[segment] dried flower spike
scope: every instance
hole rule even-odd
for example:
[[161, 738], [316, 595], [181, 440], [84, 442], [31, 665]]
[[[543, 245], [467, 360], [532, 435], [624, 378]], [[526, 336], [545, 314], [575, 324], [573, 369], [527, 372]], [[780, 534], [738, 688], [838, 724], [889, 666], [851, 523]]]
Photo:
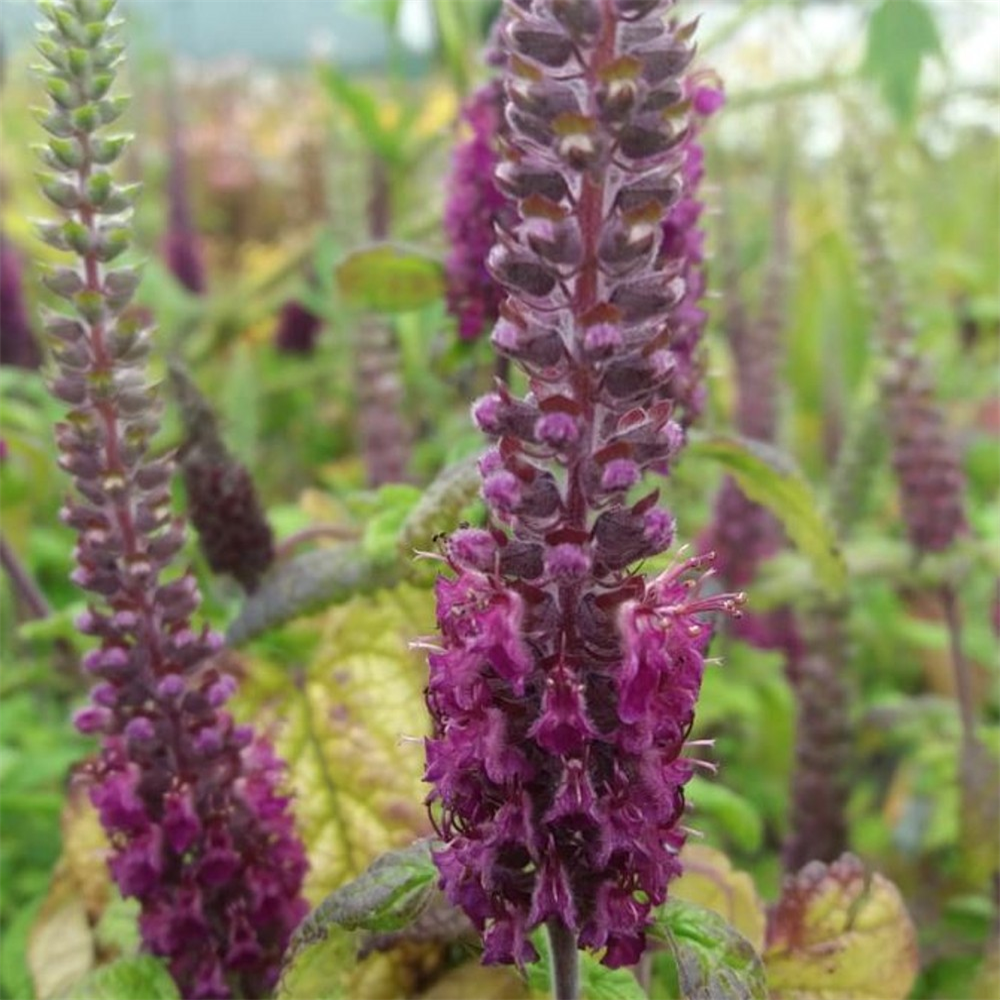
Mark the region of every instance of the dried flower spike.
[[492, 516], [488, 529], [467, 528], [450, 535], [444, 554], [453, 574], [437, 581], [439, 640], [429, 659], [428, 703], [434, 731], [426, 746], [430, 801], [445, 846], [436, 857], [447, 896], [465, 911], [484, 938], [485, 963], [526, 962], [536, 954], [527, 934], [547, 923], [554, 942], [602, 950], [607, 966], [630, 965], [641, 956], [649, 910], [664, 901], [683, 839], [684, 788], [694, 762], [681, 756], [693, 716], [714, 611], [735, 612], [739, 595], [698, 596], [698, 581], [710, 558], [681, 559], [656, 579], [646, 579], [628, 567], [671, 546], [674, 522], [653, 491], [635, 502], [627, 497], [647, 469], [666, 469], [684, 441], [663, 381], [677, 367], [677, 309], [684, 300], [688, 244], [665, 245], [663, 219], [685, 194], [684, 144], [688, 136], [683, 76], [692, 58], [691, 28], [666, 23], [669, 0], [508, 0], [505, 9], [507, 135], [497, 176], [501, 189], [517, 203], [518, 222], [500, 230], [488, 266], [509, 292], [491, 341], [525, 371], [531, 388], [523, 400], [502, 386], [474, 406], [474, 420], [497, 443], [481, 461], [482, 492]]
[[92, 800], [111, 842], [110, 869], [123, 895], [138, 899], [144, 947], [165, 959], [185, 998], [262, 997], [274, 986], [284, 945], [307, 907], [299, 894], [306, 864], [280, 784], [282, 767], [267, 742], [236, 722], [225, 708], [236, 682], [213, 665], [220, 638], [191, 622], [201, 599], [191, 573], [164, 580], [163, 573], [184, 543], [183, 523], [170, 515], [171, 461], [149, 457], [151, 439], [158, 427], [158, 409], [144, 369], [151, 333], [122, 318], [140, 277], [136, 268], [112, 265], [129, 246], [133, 189], [116, 184], [109, 169], [125, 148], [128, 137], [103, 132], [125, 110], [126, 100], [108, 96], [122, 52], [111, 0], [70, 0], [39, 4], [47, 20], [38, 43], [52, 106], [39, 119], [51, 138], [41, 155], [52, 172], [42, 176], [42, 190], [62, 212], [62, 220], [40, 227], [48, 244], [77, 257], [79, 267], [56, 267], [45, 277], [48, 288], [66, 304], [45, 317], [55, 370], [50, 389], [71, 408], [57, 430], [61, 466], [72, 476], [79, 495], [67, 501], [61, 518], [78, 532], [74, 581], [93, 596], [93, 603], [77, 622], [79, 630], [101, 642], [83, 658], [83, 667], [95, 680], [90, 703], [74, 719], [79, 730], [101, 736], [101, 754], [84, 769]]

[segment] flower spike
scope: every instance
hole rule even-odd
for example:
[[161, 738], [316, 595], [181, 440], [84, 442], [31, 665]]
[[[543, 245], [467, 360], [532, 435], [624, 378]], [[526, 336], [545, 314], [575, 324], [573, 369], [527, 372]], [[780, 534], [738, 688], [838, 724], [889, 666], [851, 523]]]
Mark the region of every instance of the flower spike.
[[92, 605], [77, 621], [78, 630], [100, 641], [83, 659], [83, 669], [95, 679], [90, 705], [76, 714], [76, 728], [101, 738], [100, 754], [84, 770], [92, 801], [111, 842], [110, 870], [123, 896], [138, 899], [143, 945], [166, 960], [182, 994], [189, 998], [263, 997], [276, 983], [282, 951], [307, 907], [300, 893], [306, 863], [280, 783], [283, 768], [268, 742], [236, 722], [225, 707], [237, 684], [212, 660], [222, 640], [191, 620], [201, 601], [193, 575], [164, 576], [184, 543], [184, 524], [171, 514], [171, 461], [149, 455], [159, 410], [145, 365], [153, 334], [123, 313], [139, 283], [139, 269], [117, 263], [131, 240], [130, 214], [136, 191], [115, 181], [110, 169], [129, 140], [103, 131], [124, 112], [125, 99], [108, 96], [123, 47], [116, 39], [115, 0], [51, 0], [38, 6], [48, 21], [37, 47], [50, 65], [43, 73], [52, 104], [41, 120], [51, 137], [43, 157], [52, 172], [42, 176], [42, 190], [61, 212], [61, 220], [41, 229], [47, 243], [74, 256], [79, 265], [56, 267], [46, 276], [47, 287], [66, 304], [45, 318], [54, 367], [50, 390], [70, 408], [56, 432], [63, 467], [73, 478], [77, 493], [63, 508], [62, 519], [78, 533], [73, 580], [92, 595]]
[[601, 949], [607, 966], [632, 965], [642, 953], [650, 909], [664, 901], [683, 840], [684, 787], [695, 764], [681, 755], [690, 731], [715, 612], [734, 613], [741, 595], [698, 593], [710, 559], [688, 558], [650, 581], [629, 567], [672, 546], [675, 523], [654, 492], [632, 496], [646, 471], [667, 471], [685, 442], [678, 416], [694, 397], [676, 377], [690, 360], [691, 241], [670, 231], [667, 221], [695, 183], [685, 162], [695, 109], [684, 84], [693, 55], [689, 29], [666, 21], [670, 0], [506, 0], [502, 33], [507, 58], [505, 120], [497, 185], [516, 205], [517, 219], [499, 227], [487, 267], [507, 293], [491, 340], [526, 373], [530, 391], [520, 400], [502, 385], [474, 406], [474, 420], [495, 443], [479, 462], [490, 525], [456, 531], [444, 548], [451, 573], [437, 580], [439, 650], [430, 652], [427, 699], [434, 730], [426, 745], [429, 802], [445, 847], [435, 856], [445, 891], [480, 930], [486, 963], [524, 963], [536, 957], [528, 934], [540, 924], [548, 925], [554, 947]]

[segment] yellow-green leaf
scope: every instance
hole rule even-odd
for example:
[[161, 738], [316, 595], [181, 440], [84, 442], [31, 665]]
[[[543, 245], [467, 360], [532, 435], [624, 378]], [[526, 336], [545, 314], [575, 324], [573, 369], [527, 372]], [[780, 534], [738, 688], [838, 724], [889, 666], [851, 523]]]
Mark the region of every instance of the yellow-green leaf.
[[845, 855], [831, 865], [812, 862], [785, 883], [781, 898], [770, 916], [764, 958], [772, 1000], [903, 1000], [909, 993], [919, 969], [915, 930], [896, 886], [877, 873], [869, 876], [856, 856]]
[[392, 313], [408, 311], [424, 307], [442, 296], [444, 292], [444, 271], [440, 261], [419, 250], [391, 244], [380, 244], [348, 254], [335, 270], [339, 289], [345, 300], [356, 307], [376, 312]]
[[688, 843], [680, 855], [684, 868], [683, 875], [671, 884], [670, 893], [672, 897], [700, 905], [717, 913], [745, 937], [758, 952], [763, 948], [766, 920], [763, 904], [758, 895], [753, 879], [748, 873], [734, 869], [728, 857], [721, 852], [705, 845]]
[[363, 871], [374, 858], [431, 833], [425, 805], [423, 736], [427, 733], [428, 718], [423, 696], [426, 679], [425, 655], [409, 647], [414, 638], [434, 630], [434, 597], [429, 591], [401, 586], [367, 597], [358, 597], [300, 625], [319, 635], [311, 661], [299, 665], [256, 659], [239, 700], [259, 717], [268, 710], [281, 722], [276, 746], [289, 768], [289, 787], [295, 789], [295, 812], [311, 863], [306, 892], [315, 903]]

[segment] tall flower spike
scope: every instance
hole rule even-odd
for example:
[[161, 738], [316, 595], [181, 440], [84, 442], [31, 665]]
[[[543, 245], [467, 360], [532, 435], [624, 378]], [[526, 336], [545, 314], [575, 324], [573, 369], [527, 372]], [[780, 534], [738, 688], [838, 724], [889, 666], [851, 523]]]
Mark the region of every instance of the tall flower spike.
[[207, 285], [201, 240], [192, 220], [186, 153], [176, 91], [171, 88], [167, 97], [167, 117], [168, 168], [167, 187], [168, 226], [164, 244], [164, 255], [168, 268], [180, 284], [194, 294], [204, 294]]
[[511, 212], [509, 200], [498, 188], [494, 176], [499, 159], [498, 134], [502, 116], [503, 90], [501, 80], [495, 79], [485, 84], [472, 94], [462, 112], [462, 120], [471, 132], [468, 138], [456, 146], [453, 155], [444, 216], [444, 227], [451, 246], [446, 263], [448, 310], [457, 320], [460, 339], [470, 341], [477, 338], [497, 320], [503, 292], [486, 270], [486, 259], [494, 240], [495, 224]]
[[67, 310], [46, 315], [55, 369], [51, 391], [71, 409], [57, 430], [61, 466], [72, 476], [79, 495], [67, 501], [61, 518], [78, 532], [74, 581], [94, 598], [77, 623], [80, 631], [100, 641], [83, 659], [84, 670], [95, 678], [90, 705], [76, 714], [77, 729], [101, 737], [100, 755], [84, 769], [91, 797], [111, 843], [110, 870], [123, 895], [138, 899], [144, 947], [165, 959], [186, 998], [264, 997], [277, 979], [281, 953], [307, 906], [299, 894], [306, 864], [285, 798], [279, 791], [282, 767], [267, 742], [236, 723], [225, 707], [236, 683], [211, 662], [221, 640], [191, 621], [201, 599], [191, 573], [164, 580], [163, 573], [183, 545], [183, 524], [170, 513], [171, 462], [149, 456], [151, 438], [158, 427], [158, 409], [144, 369], [152, 335], [122, 317], [139, 280], [138, 269], [111, 265], [128, 247], [134, 190], [116, 184], [107, 168], [120, 157], [128, 138], [103, 133], [125, 110], [126, 99], [108, 96], [123, 49], [112, 14], [115, 0], [75, 0], [40, 4], [47, 21], [38, 44], [52, 107], [40, 117], [51, 138], [41, 154], [52, 172], [42, 177], [43, 192], [64, 213], [61, 221], [42, 226], [43, 239], [78, 258], [79, 267], [56, 267], [45, 281]]
[[892, 447], [892, 462], [899, 485], [902, 514], [912, 546], [921, 553], [942, 551], [950, 547], [967, 527], [964, 506], [965, 483], [957, 451], [948, 434], [944, 415], [935, 398], [933, 378], [917, 348], [915, 331], [906, 316], [899, 281], [874, 209], [870, 180], [863, 168], [855, 168], [850, 177], [852, 213], [876, 307], [880, 344], [884, 357], [882, 380], [885, 415]]
[[663, 902], [684, 836], [680, 823], [692, 762], [680, 757], [692, 720], [714, 611], [735, 611], [739, 595], [698, 596], [708, 558], [683, 559], [652, 580], [630, 571], [631, 564], [670, 548], [674, 523], [654, 492], [629, 500], [645, 469], [667, 468], [684, 440], [662, 381], [676, 367], [677, 305], [684, 300], [686, 257], [663, 247], [663, 219], [685, 192], [683, 149], [688, 133], [682, 75], [692, 59], [691, 30], [666, 23], [668, 0], [507, 0], [504, 33], [510, 56], [505, 82], [508, 134], [498, 175], [499, 186], [517, 203], [519, 221], [499, 230], [489, 267], [508, 292], [492, 341], [527, 373], [530, 392], [518, 400], [503, 385], [473, 408], [476, 422], [497, 441], [480, 462], [491, 526], [463, 529], [450, 536], [444, 552], [453, 574], [437, 581], [439, 650], [430, 654], [427, 700], [434, 727], [426, 746], [429, 802], [445, 845], [436, 858], [447, 896], [465, 911], [483, 936], [486, 963], [525, 962], [535, 956], [527, 934], [545, 922], [557, 940], [604, 951], [602, 961], [613, 968], [639, 959], [650, 908]]

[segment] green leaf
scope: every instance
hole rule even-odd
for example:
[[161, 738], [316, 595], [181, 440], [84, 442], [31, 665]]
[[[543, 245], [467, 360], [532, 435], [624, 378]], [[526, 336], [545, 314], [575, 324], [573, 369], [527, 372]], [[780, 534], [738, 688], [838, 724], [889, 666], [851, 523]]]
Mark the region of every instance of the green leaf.
[[[646, 995], [630, 969], [611, 969], [603, 965], [590, 952], [580, 951], [579, 956], [580, 1000], [646, 1000]], [[551, 997], [551, 957], [548, 934], [543, 930], [538, 930], [531, 936], [539, 955], [539, 960], [525, 967], [531, 997]]]
[[752, 945], [716, 913], [695, 904], [673, 898], [657, 910], [650, 934], [667, 945], [667, 951], [654, 957], [654, 974], [675, 996], [689, 1000], [766, 1000], [768, 995], [763, 965]]
[[133, 1000], [140, 997], [144, 1000], [180, 1000], [180, 994], [175, 983], [161, 959], [146, 955], [121, 959], [96, 969], [75, 986], [68, 994], [68, 1000]]
[[[5, 996], [12, 997], [33, 996], [32, 979], [27, 960], [27, 947], [29, 935], [46, 897], [42, 896], [18, 910], [9, 923], [5, 925], [4, 932], [0, 940], [0, 982]], [[9, 830], [10, 823], [8, 818], [7, 825]]]
[[922, 64], [927, 56], [944, 56], [941, 41], [931, 9], [923, 0], [883, 0], [869, 18], [866, 56], [861, 71], [875, 82], [888, 106], [902, 125], [911, 124], [916, 113]]
[[359, 930], [389, 932], [402, 928], [419, 916], [433, 895], [439, 876], [431, 857], [431, 841], [420, 840], [407, 847], [381, 856], [357, 878], [331, 893], [299, 926], [290, 945], [277, 995], [284, 1000], [346, 999], [357, 994], [351, 992], [351, 977], [357, 966], [357, 951], [353, 936], [344, 932]]
[[378, 488], [375, 499], [375, 510], [367, 521], [361, 544], [365, 553], [376, 562], [384, 564], [395, 561], [400, 531], [413, 509], [421, 501], [422, 491], [416, 487], [408, 484], [392, 483]]
[[358, 878], [331, 893], [297, 929], [292, 946], [313, 943], [324, 938], [329, 927], [335, 925], [348, 929], [388, 932], [400, 929], [416, 918], [426, 906], [439, 875], [431, 855], [431, 841], [422, 839], [405, 848], [382, 855]]
[[444, 269], [439, 260], [418, 250], [391, 244], [380, 244], [352, 253], [343, 259], [336, 269], [336, 278], [340, 292], [348, 303], [362, 309], [387, 313], [403, 312], [424, 307], [440, 297], [444, 291]]
[[696, 777], [689, 784], [686, 796], [695, 808], [699, 818], [707, 817], [715, 821], [729, 837], [733, 844], [742, 850], [752, 853], [760, 848], [763, 836], [763, 822], [760, 812], [750, 800], [717, 781], [711, 781]]
[[380, 118], [377, 98], [368, 90], [352, 81], [348, 75], [330, 64], [320, 68], [320, 79], [333, 102], [346, 114], [355, 130], [369, 149], [388, 162], [394, 162], [399, 158], [402, 138], [394, 129], [385, 129]]
[[307, 552], [275, 567], [265, 576], [257, 590], [246, 599], [240, 612], [227, 631], [227, 643], [238, 647], [268, 629], [284, 624], [297, 617], [315, 612], [327, 606], [344, 603], [357, 594], [370, 593], [393, 582], [398, 575], [398, 567], [393, 563], [379, 563], [357, 545], [342, 545]]
[[692, 434], [688, 455], [717, 461], [734, 478], [747, 497], [770, 510], [781, 523], [796, 546], [809, 558], [818, 579], [827, 592], [832, 595], [841, 594], [847, 582], [846, 567], [832, 528], [821, 512], [815, 495], [807, 482], [786, 454], [764, 443], [734, 436], [714, 434]]
[[277, 1000], [350, 1000], [349, 986], [350, 972], [357, 962], [357, 950], [352, 936], [337, 929], [332, 931], [323, 941], [299, 950], [293, 948], [288, 952], [284, 969], [276, 991]]
[[448, 0], [433, 0], [433, 11], [442, 53], [453, 82], [458, 93], [464, 93], [468, 90], [472, 71], [471, 56], [481, 45], [476, 38], [470, 15], [474, 11], [469, 3], [455, 3]]

